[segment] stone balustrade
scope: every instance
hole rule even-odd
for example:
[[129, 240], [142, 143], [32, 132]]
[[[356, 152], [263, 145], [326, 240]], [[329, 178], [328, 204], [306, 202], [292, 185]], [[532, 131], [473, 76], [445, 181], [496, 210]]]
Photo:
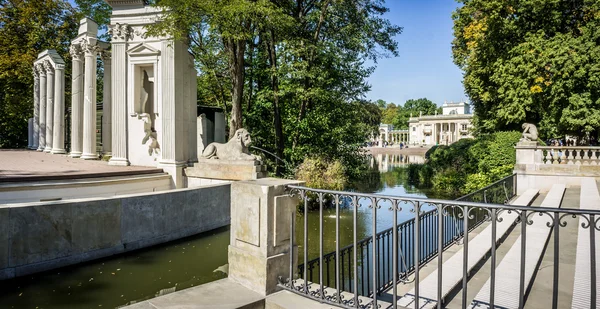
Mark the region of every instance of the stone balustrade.
[[600, 178], [600, 147], [594, 146], [541, 146], [536, 143], [538, 142], [527, 141], [516, 144], [516, 163], [513, 171], [517, 173], [518, 193], [520, 194], [524, 188], [533, 187], [543, 190], [549, 189], [553, 183], [562, 183], [568, 185], [577, 185], [580, 177], [595, 177]]
[[600, 147], [594, 146], [580, 146], [576, 147], [558, 146], [537, 146], [536, 153], [538, 160], [540, 164], [560, 164], [593, 165], [600, 165]]

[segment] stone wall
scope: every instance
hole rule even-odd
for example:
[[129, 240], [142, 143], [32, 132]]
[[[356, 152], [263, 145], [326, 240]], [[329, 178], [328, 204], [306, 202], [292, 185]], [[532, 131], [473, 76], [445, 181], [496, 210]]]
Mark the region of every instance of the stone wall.
[[205, 187], [106, 198], [5, 205], [0, 207], [0, 280], [29, 274], [87, 261], [166, 242], [224, 226], [230, 224], [230, 184]]

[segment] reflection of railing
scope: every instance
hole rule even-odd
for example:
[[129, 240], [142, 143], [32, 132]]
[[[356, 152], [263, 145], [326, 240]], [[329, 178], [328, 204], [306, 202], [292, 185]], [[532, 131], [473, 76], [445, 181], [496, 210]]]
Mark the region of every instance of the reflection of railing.
[[[471, 229], [488, 220], [495, 232], [499, 214], [505, 211], [517, 213], [522, 230], [526, 230], [527, 226], [538, 217], [545, 214], [555, 219], [549, 226], [558, 227], [559, 219], [568, 215], [592, 216], [587, 221], [597, 223], [594, 218], [600, 216], [600, 211], [587, 211], [502, 205], [516, 194], [516, 175], [511, 175], [487, 187], [453, 201], [447, 200], [423, 199], [314, 189], [296, 186], [288, 186], [291, 190], [297, 192], [304, 202], [304, 240], [303, 253], [304, 261], [308, 261], [308, 200], [316, 195], [320, 210], [320, 235], [319, 240], [320, 252], [319, 257], [306, 263], [307, 267], [300, 266], [297, 276], [306, 280], [289, 280], [295, 277], [295, 270], [291, 266], [288, 280], [282, 281], [281, 286], [296, 293], [317, 299], [322, 302], [349, 308], [376, 308], [377, 299], [380, 292], [393, 287], [393, 308], [395, 308], [397, 296], [396, 283], [409, 283], [419, 282], [419, 269], [426, 263], [437, 258], [439, 268], [443, 262], [439, 253], [463, 236], [468, 244], [468, 237], [462, 231]], [[326, 199], [333, 201], [336, 211], [336, 251], [325, 254], [323, 250], [323, 205]], [[397, 222], [397, 216], [393, 216], [393, 228], [377, 233], [377, 211], [386, 203], [392, 211], [399, 212], [404, 208], [413, 213], [420, 213], [414, 219], [401, 223]], [[348, 200], [353, 213], [354, 227], [352, 231], [354, 238], [352, 245], [340, 249], [340, 206]], [[372, 236], [362, 240], [357, 239], [357, 215], [359, 207], [368, 207], [372, 212]], [[418, 285], [415, 284], [415, 299], [419, 298]], [[366, 304], [364, 299], [358, 302], [359, 296], [371, 299]], [[491, 254], [495, 259], [496, 249], [493, 244]], [[344, 297], [338, 297], [343, 292], [351, 293]], [[465, 299], [467, 291], [465, 286], [462, 292]], [[414, 279], [409, 280], [411, 274], [415, 274]], [[465, 279], [467, 269], [463, 269]], [[292, 233], [295, 233], [292, 222]], [[290, 264], [295, 260], [291, 257]]]
[[[457, 201], [480, 202], [502, 204], [512, 198], [516, 193], [516, 173], [481, 189], [457, 199]], [[378, 278], [376, 288], [377, 294], [385, 290], [393, 283], [391, 267], [389, 263], [392, 259], [391, 243], [392, 239], [392, 228], [377, 233], [375, 238], [379, 261]], [[367, 296], [372, 293], [371, 281], [363, 279], [371, 276], [369, 267], [361, 267], [371, 263], [368, 253], [372, 251], [373, 237], [368, 237], [357, 242], [360, 267], [358, 291], [359, 295]], [[456, 209], [452, 208], [448, 210], [451, 215], [444, 217], [444, 249], [463, 237], [464, 223], [458, 216]], [[354, 248], [352, 244], [340, 249], [341, 290], [353, 292], [350, 277], [353, 266], [351, 258]], [[398, 225], [398, 232], [401, 240], [398, 254], [402, 254], [413, 251], [414, 243], [415, 219], [413, 218]], [[435, 209], [426, 212], [420, 216], [422, 224], [420, 231], [420, 235], [437, 235], [437, 215]], [[421, 250], [420, 264], [424, 264], [437, 255], [436, 239], [432, 237], [428, 239], [422, 238], [420, 246]], [[330, 275], [335, 272], [336, 258], [336, 251], [323, 255], [323, 260], [325, 272], [324, 276], [325, 286], [331, 286], [334, 282], [335, 277]], [[414, 269], [414, 256], [411, 255], [397, 261], [401, 278], [406, 278]], [[319, 270], [320, 258], [316, 258], [306, 262], [308, 280], [312, 282], [314, 278], [314, 272]], [[469, 222], [469, 232], [485, 221], [485, 212], [477, 211]], [[303, 278], [305, 264], [300, 264], [298, 270], [301, 278]]]

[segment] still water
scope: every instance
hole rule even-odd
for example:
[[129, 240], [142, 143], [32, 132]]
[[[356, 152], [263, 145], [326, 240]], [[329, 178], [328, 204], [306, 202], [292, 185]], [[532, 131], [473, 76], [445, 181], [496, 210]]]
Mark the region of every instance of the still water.
[[[115, 308], [171, 292], [213, 281], [226, 277], [218, 268], [227, 264], [227, 247], [229, 243], [229, 228], [221, 228], [177, 241], [117, 256], [34, 275], [0, 282], [0, 308], [46, 308], [50, 309], [101, 308]], [[421, 163], [423, 158], [418, 156], [380, 155], [371, 160], [373, 171], [371, 176], [351, 185], [348, 189], [358, 192], [421, 197], [426, 197], [427, 193], [408, 185], [404, 166], [409, 163]], [[324, 214], [324, 253], [335, 251], [335, 210], [326, 210]], [[319, 250], [317, 244], [319, 237], [319, 211], [309, 213], [308, 219], [309, 245], [309, 258], [317, 257]], [[340, 242], [341, 248], [353, 242], [353, 211], [348, 208], [342, 208], [340, 223], [341, 229]], [[372, 227], [372, 212], [366, 205], [362, 205], [357, 212], [357, 228], [358, 240], [371, 235]], [[383, 204], [376, 217], [376, 230], [380, 231], [392, 227], [393, 213]], [[300, 214], [297, 218], [299, 253], [303, 250], [303, 228], [304, 217]], [[412, 214], [407, 209], [398, 214], [398, 223], [410, 219]]]
[[179, 290], [227, 277], [224, 273], [214, 270], [227, 263], [227, 247], [229, 243], [229, 228], [226, 227], [158, 246], [88, 263], [35, 275], [0, 282], [0, 308], [54, 308], [58, 309], [83, 308], [114, 308], [156, 296], [167, 291]]
[[[418, 197], [428, 197], [428, 192], [420, 190], [409, 184], [406, 171], [406, 166], [411, 163], [423, 163], [423, 157], [414, 155], [407, 156], [403, 155], [380, 154], [371, 159], [371, 165], [374, 169], [372, 175], [352, 185], [347, 190], [364, 193], [374, 193], [395, 196]], [[357, 217], [357, 224], [356, 231], [358, 240], [371, 236], [373, 232], [373, 210], [370, 206], [370, 201], [361, 200], [356, 213]], [[336, 223], [336, 209], [323, 209], [323, 254], [335, 251], [336, 247], [335, 231]], [[320, 215], [319, 211], [308, 212], [308, 259], [310, 260], [319, 256], [319, 237], [321, 233], [319, 229]], [[341, 207], [339, 223], [340, 227], [340, 249], [353, 243], [353, 224], [354, 210], [350, 207]], [[393, 224], [393, 213], [390, 209], [391, 203], [383, 201], [378, 205], [382, 206], [377, 210], [376, 221], [376, 233], [391, 228]], [[299, 263], [303, 263], [304, 237], [304, 226], [305, 216], [300, 212], [296, 219], [296, 237], [298, 245]], [[411, 207], [407, 205], [399, 205], [404, 209], [396, 214], [398, 223], [414, 218], [414, 214], [410, 211]], [[431, 209], [423, 206], [422, 210], [426, 211]]]

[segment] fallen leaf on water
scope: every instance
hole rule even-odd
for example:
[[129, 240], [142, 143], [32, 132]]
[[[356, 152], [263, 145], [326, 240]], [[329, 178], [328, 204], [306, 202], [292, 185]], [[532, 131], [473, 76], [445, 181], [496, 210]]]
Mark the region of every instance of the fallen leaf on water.
[[21, 293], [20, 292], [19, 297], [23, 295], [23, 293]]
[[115, 275], [114, 271], [113, 273], [110, 274]]
[[94, 278], [90, 278], [88, 282], [90, 282], [94, 280]]

